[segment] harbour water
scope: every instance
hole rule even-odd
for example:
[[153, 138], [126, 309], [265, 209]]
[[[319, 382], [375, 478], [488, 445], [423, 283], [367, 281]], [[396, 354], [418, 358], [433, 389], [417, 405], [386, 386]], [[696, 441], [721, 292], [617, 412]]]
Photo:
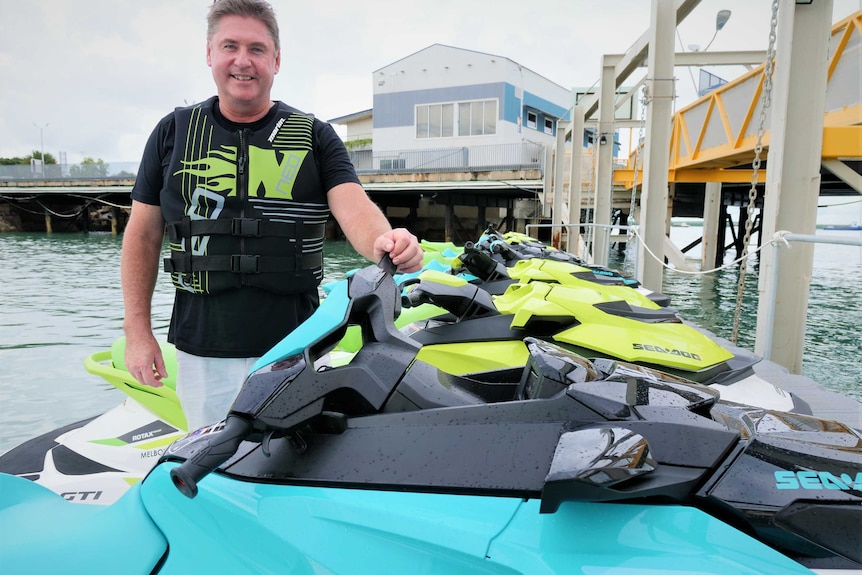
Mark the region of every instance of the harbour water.
[[[0, 454], [30, 438], [70, 423], [99, 414], [123, 401], [123, 394], [101, 379], [85, 371], [82, 362], [86, 356], [109, 347], [121, 334], [123, 308], [119, 277], [121, 238], [105, 234], [36, 234], [14, 233], [0, 235], [0, 428]], [[858, 361], [860, 327], [862, 320], [862, 247], [818, 245], [816, 251], [805, 348], [804, 373], [830, 389], [862, 401], [862, 362]], [[737, 270], [728, 270], [706, 278], [667, 273], [664, 289], [682, 316], [723, 337], [730, 338], [737, 290]], [[326, 282], [344, 278], [344, 273], [366, 263], [344, 242], [329, 242], [326, 246]], [[757, 265], [749, 266], [738, 345], [752, 350], [757, 303]], [[166, 337], [173, 293], [166, 275], [161, 274], [153, 301], [154, 329], [158, 337]], [[700, 231], [695, 228], [674, 228], [675, 242], [683, 246]], [[634, 261], [615, 252], [611, 264], [632, 276]], [[818, 231], [833, 234], [862, 234], [858, 232]]]
[[[862, 364], [859, 360], [860, 339], [862, 335], [862, 255], [862, 246], [814, 244], [814, 255], [803, 357], [803, 374], [831, 390], [862, 402]], [[671, 305], [678, 310], [681, 317], [729, 340], [732, 336], [738, 289], [739, 271], [736, 265], [713, 274], [689, 275], [667, 270], [664, 275], [663, 292], [671, 296]], [[743, 293], [737, 345], [754, 351], [758, 298], [758, 256], [753, 254], [748, 263]], [[671, 237], [677, 246], [685, 246], [702, 235], [702, 227], [672, 227]], [[625, 255], [615, 254], [609, 264], [631, 276], [635, 275], [636, 263], [630, 247]], [[816, 236], [862, 239], [861, 231], [835, 231], [818, 229]], [[793, 258], [793, 246], [782, 249], [781, 258]], [[700, 253], [698, 248], [686, 254], [699, 259]], [[731, 251], [725, 260], [730, 262], [735, 254]]]

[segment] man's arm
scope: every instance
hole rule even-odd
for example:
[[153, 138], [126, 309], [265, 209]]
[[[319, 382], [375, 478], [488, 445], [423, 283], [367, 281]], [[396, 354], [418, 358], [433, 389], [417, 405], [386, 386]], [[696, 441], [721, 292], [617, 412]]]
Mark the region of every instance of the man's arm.
[[158, 344], [152, 331], [151, 318], [152, 297], [158, 273], [161, 250], [164, 234], [164, 222], [160, 207], [133, 200], [131, 215], [124, 232], [121, 257], [121, 280], [125, 310], [124, 327], [126, 338], [125, 360], [127, 369], [134, 378], [141, 383], [155, 387], [163, 386], [160, 380], [167, 376], [164, 361]]
[[337, 185], [328, 191], [328, 200], [331, 211], [354, 249], [362, 255], [375, 263], [388, 253], [399, 270], [403, 272], [416, 271], [422, 267], [423, 253], [416, 237], [404, 228], [392, 229], [390, 223], [380, 209], [372, 202], [359, 184], [350, 182]]

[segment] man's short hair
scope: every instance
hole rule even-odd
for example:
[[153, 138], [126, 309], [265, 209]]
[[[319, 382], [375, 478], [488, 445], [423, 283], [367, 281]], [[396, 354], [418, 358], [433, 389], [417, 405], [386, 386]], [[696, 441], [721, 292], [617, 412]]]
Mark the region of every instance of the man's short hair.
[[279, 29], [276, 16], [273, 7], [267, 2], [263, 0], [215, 0], [211, 6], [207, 18], [208, 25], [207, 32], [207, 42], [211, 40], [220, 21], [223, 17], [232, 15], [258, 19], [266, 26], [274, 43], [276, 52], [280, 51]]

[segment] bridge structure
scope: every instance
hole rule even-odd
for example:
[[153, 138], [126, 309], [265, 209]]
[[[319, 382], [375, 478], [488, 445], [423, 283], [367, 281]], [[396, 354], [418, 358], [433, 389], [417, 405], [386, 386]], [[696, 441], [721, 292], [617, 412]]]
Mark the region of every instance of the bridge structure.
[[[557, 203], [555, 221], [562, 225], [574, 222], [583, 207], [595, 209], [597, 224], [609, 224], [613, 210], [623, 210], [625, 221], [631, 208], [641, 209], [648, 146], [656, 144], [653, 133], [659, 127], [666, 131], [667, 161], [661, 156], [652, 158], [661, 171], [667, 170], [668, 206], [655, 208], [676, 216], [704, 217], [706, 233], [704, 240], [703, 266], [713, 266], [723, 261], [727, 248], [742, 252], [742, 234], [736, 234], [729, 245], [723, 236], [731, 219], [727, 207], [747, 205], [752, 184], [756, 188], [755, 208], [762, 210], [776, 115], [764, 109], [764, 87], [766, 83], [766, 52], [677, 53], [671, 57], [675, 66], [737, 64], [755, 66], [745, 74], [721, 86], [674, 113], [666, 124], [646, 127], [644, 118], [621, 122], [613, 118], [613, 111], [626, 98], [638, 98], [642, 88], [644, 105], [651, 106], [661, 99], [661, 82], [650, 82], [649, 73], [620, 97], [619, 86], [648, 62], [650, 33], [646, 33], [623, 55], [605, 55], [600, 89], [577, 102], [573, 121], [564, 127], [566, 140], [585, 127], [595, 126], [599, 133], [613, 133], [619, 126], [646, 133], [624, 162], [615, 161], [602, 146], [594, 146], [583, 159], [555, 167], [560, 176], [550, 198]], [[828, 41], [828, 60], [823, 62], [825, 80], [817, 87], [825, 96], [822, 118], [822, 138], [807, 132], [792, 132], [787, 136], [821, 143], [812, 151], [819, 159], [818, 191], [820, 195], [862, 194], [862, 10], [833, 25]], [[676, 20], [682, 20], [698, 1], [694, 0], [675, 1]], [[598, 263], [603, 263], [607, 248], [599, 237], [593, 251]], [[776, 124], [785, 133], [796, 126], [794, 117], [785, 117]], [[756, 177], [754, 166], [756, 146], [762, 146]], [[757, 142], [760, 116], [764, 116], [762, 138]], [[670, 219], [666, 217], [660, 233], [667, 235]], [[740, 230], [746, 226], [745, 214], [737, 221]], [[814, 78], [801, 78], [800, 82], [812, 82]], [[754, 231], [762, 231], [758, 220]], [[808, 110], [807, 115], [818, 115], [816, 111]], [[581, 184], [572, 188], [571, 181]]]
[[[569, 182], [594, 182], [594, 225], [607, 226], [610, 222], [612, 193], [616, 186], [633, 190], [631, 207], [639, 230], [637, 278], [649, 289], [662, 289], [665, 262], [673, 258], [673, 247], [669, 241], [670, 207], [687, 185], [702, 189], [705, 255], [715, 250], [719, 229], [724, 229], [721, 208], [734, 193], [745, 203], [746, 233], [740, 246], [745, 255], [755, 216], [763, 236], [771, 242], [776, 233], [804, 237], [814, 237], [819, 195], [825, 191], [862, 194], [862, 10], [832, 24], [832, 1], [812, 2], [774, 0], [769, 35], [769, 47], [760, 66], [673, 114], [673, 66], [682, 60], [673, 51], [674, 29], [699, 0], [651, 0], [651, 27], [625, 54], [604, 56], [598, 92], [577, 102], [568, 132], [574, 142], [596, 111], [599, 134], [613, 133], [616, 91], [638, 67], [648, 68], [643, 80], [646, 96], [644, 141], [625, 168], [613, 169], [610, 154], [599, 145], [594, 173], [583, 179], [580, 161], [570, 161]], [[758, 307], [755, 351], [800, 374], [813, 261], [813, 244], [794, 245], [794, 256], [778, 267], [779, 248], [758, 252]], [[556, 165], [555, 224], [565, 226], [563, 165]], [[569, 221], [577, 222], [582, 186], [568, 186]], [[598, 234], [591, 250], [597, 264], [607, 260], [607, 239]], [[746, 259], [739, 266], [739, 277], [745, 278]], [[705, 272], [715, 260], [705, 262]]]
[[[764, 112], [764, 94], [766, 66], [764, 53], [759, 56], [762, 63], [742, 76], [721, 86], [675, 113], [672, 118], [668, 167], [668, 178], [675, 215], [704, 217], [720, 233], [716, 242], [711, 242], [703, 252], [703, 266], [719, 265], [723, 261], [725, 247], [723, 233], [730, 218], [726, 207], [747, 205], [752, 184], [756, 187], [755, 207], [762, 209], [769, 162], [773, 115]], [[822, 142], [820, 148], [819, 195], [862, 194], [862, 33], [862, 10], [833, 25], [829, 41], [829, 56], [826, 65], [825, 104], [823, 115]], [[613, 178], [615, 186], [627, 190], [637, 189], [644, 183], [643, 142], [632, 153], [625, 166], [614, 169]], [[742, 250], [742, 230], [746, 224], [744, 211], [738, 221], [739, 229], [732, 244], [739, 256]], [[749, 63], [758, 53], [722, 54], [736, 63]], [[758, 145], [762, 146], [759, 168], [755, 176], [755, 150]], [[758, 141], [759, 118], [763, 115], [762, 138]], [[800, 134], [790, 134], [792, 138], [807, 137]], [[707, 184], [720, 184], [720, 197], [716, 187]], [[758, 220], [754, 230], [762, 231]], [[684, 62], [687, 55], [676, 55]]]
[[127, 176], [121, 177], [65, 178], [45, 179], [38, 176], [25, 178], [0, 178], [0, 232], [17, 231], [44, 231], [50, 233], [57, 231], [99, 231], [108, 230], [117, 235], [123, 230], [131, 208], [130, 194], [134, 181]]

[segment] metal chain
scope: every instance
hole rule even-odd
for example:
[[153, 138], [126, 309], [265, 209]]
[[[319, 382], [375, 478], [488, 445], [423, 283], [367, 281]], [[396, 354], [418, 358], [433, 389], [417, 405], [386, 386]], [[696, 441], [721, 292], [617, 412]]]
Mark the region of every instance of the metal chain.
[[[630, 204], [630, 208], [627, 221], [629, 227], [629, 235], [632, 234], [631, 226], [635, 225], [634, 215], [638, 185], [638, 173], [640, 161], [641, 143], [644, 136], [645, 126], [646, 109], [648, 103], [646, 86], [642, 86], [641, 109], [641, 114], [639, 130], [636, 145], [636, 149], [633, 176], [632, 190]], [[643, 188], [643, 183], [641, 183], [641, 191]]]
[[755, 205], [756, 205], [758, 175], [761, 164], [761, 155], [763, 148], [762, 142], [767, 109], [771, 106], [772, 86], [772, 79], [774, 63], [779, 0], [773, 0], [772, 5], [768, 48], [765, 63], [763, 92], [756, 141], [754, 149], [755, 155], [752, 164], [751, 184], [746, 211], [747, 217], [744, 237], [742, 245], [742, 255], [739, 265], [739, 274], [738, 287], [731, 339], [733, 343], [737, 343], [746, 274], [748, 251], [753, 226]]

